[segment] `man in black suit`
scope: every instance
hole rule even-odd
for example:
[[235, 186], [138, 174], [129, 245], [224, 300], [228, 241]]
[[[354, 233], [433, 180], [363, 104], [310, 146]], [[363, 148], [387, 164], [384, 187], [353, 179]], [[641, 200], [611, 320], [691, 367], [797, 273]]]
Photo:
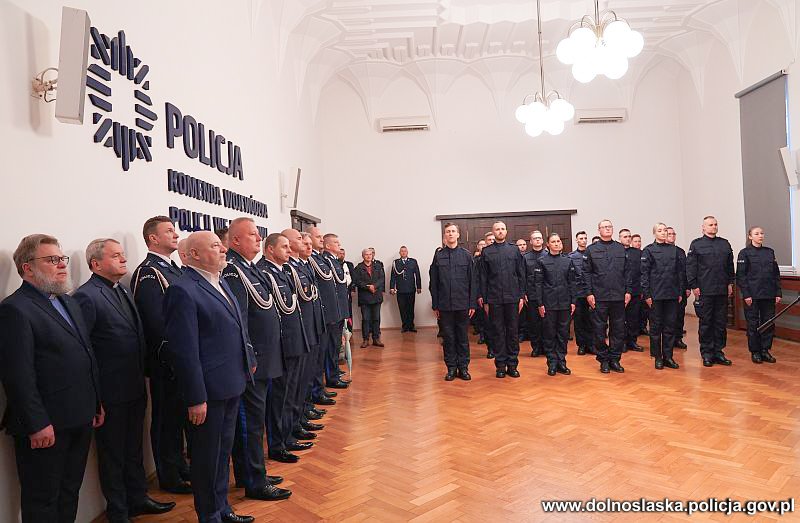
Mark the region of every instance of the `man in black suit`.
[[156, 471], [161, 489], [176, 494], [189, 494], [193, 491], [189, 482], [189, 468], [183, 454], [184, 447], [185, 411], [175, 381], [174, 373], [163, 357], [163, 349], [165, 342], [163, 308], [164, 294], [167, 288], [181, 277], [182, 271], [169, 257], [178, 248], [178, 236], [170, 219], [165, 216], [157, 216], [147, 220], [143, 227], [143, 236], [148, 249], [147, 256], [134, 272], [131, 281], [132, 292], [143, 324], [147, 350], [146, 369], [149, 373], [151, 402], [152, 402], [150, 436]]
[[421, 279], [419, 267], [416, 259], [408, 257], [408, 250], [406, 246], [401, 246], [399, 250], [400, 258], [393, 261], [390, 279], [390, 293], [396, 295], [402, 324], [401, 332], [416, 332], [414, 321], [415, 294], [421, 293]]
[[304, 361], [310, 351], [303, 324], [297, 296], [293, 281], [287, 273], [289, 269], [287, 265], [290, 257], [289, 239], [280, 233], [272, 233], [264, 241], [264, 255], [257, 265], [268, 282], [281, 318], [281, 342], [283, 350], [283, 371], [281, 376], [273, 379], [269, 401], [267, 418], [268, 426], [268, 455], [270, 459], [286, 463], [294, 463], [300, 459], [289, 451], [293, 450], [303, 450], [311, 447], [293, 439], [292, 432], [298, 422], [292, 400], [301, 380]]
[[227, 265], [222, 272], [222, 277], [229, 285], [245, 318], [257, 363], [257, 369], [252, 382], [248, 382], [241, 398], [237, 420], [233, 452], [234, 473], [237, 484], [245, 488], [245, 497], [261, 500], [278, 500], [288, 498], [292, 492], [275, 486], [283, 481], [283, 477], [267, 475], [264, 453], [265, 420], [268, 393], [273, 379], [282, 375], [282, 354], [280, 340], [280, 319], [268, 284], [252, 261], [259, 252], [261, 239], [253, 219], [244, 217], [233, 220], [228, 230], [229, 248], [227, 255]]
[[358, 290], [358, 303], [361, 310], [362, 320], [362, 331], [363, 341], [360, 348], [366, 348], [371, 334], [373, 345], [379, 347], [385, 346], [381, 340], [380, 321], [380, 311], [383, 300], [383, 295], [385, 288], [385, 275], [382, 264], [375, 260], [375, 253], [373, 249], [367, 248], [362, 250], [362, 257], [363, 261], [356, 266], [352, 274], [353, 280]]
[[144, 373], [145, 343], [142, 326], [132, 298], [120, 280], [127, 272], [126, 258], [123, 248], [117, 240], [106, 238], [92, 241], [86, 249], [86, 259], [93, 276], [73, 294], [81, 308], [98, 364], [101, 390], [106, 414], [105, 423], [96, 430], [96, 438], [101, 489], [107, 501], [106, 515], [110, 523], [126, 522], [132, 517], [144, 514], [160, 514], [173, 510], [175, 502], [160, 503], [148, 497], [142, 447], [144, 419], [147, 400]]
[[226, 264], [225, 249], [218, 237], [209, 230], [190, 234], [187, 249], [188, 267], [180, 279], [167, 289], [164, 302], [167, 359], [173, 364], [178, 389], [185, 404], [190, 424], [189, 432], [192, 452], [191, 475], [195, 509], [200, 523], [251, 523], [255, 518], [235, 514], [227, 500], [230, 458], [240, 397], [255, 371], [255, 358], [237, 301], [229, 286], [219, 277]]
[[15, 455], [21, 490], [22, 522], [74, 522], [77, 513], [79, 492], [83, 478], [93, 429], [103, 425], [104, 413], [101, 403], [97, 364], [80, 308], [67, 293], [72, 288], [67, 266], [70, 257], [64, 256], [57, 239], [43, 234], [34, 234], [23, 238], [13, 255], [15, 266], [23, 281], [19, 289], [0, 304], [0, 375], [8, 401], [2, 425], [14, 440]]

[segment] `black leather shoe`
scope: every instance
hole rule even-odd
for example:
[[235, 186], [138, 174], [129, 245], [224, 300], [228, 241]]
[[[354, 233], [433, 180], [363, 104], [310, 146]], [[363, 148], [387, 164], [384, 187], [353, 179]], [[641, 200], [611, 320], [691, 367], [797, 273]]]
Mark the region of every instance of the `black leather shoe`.
[[305, 415], [308, 420], [320, 420], [322, 417], [322, 415], [318, 413], [313, 410], [305, 411]]
[[516, 367], [509, 367], [507, 370], [507, 375], [513, 378], [518, 378], [520, 377], [520, 373], [518, 371]]
[[245, 491], [245, 497], [247, 498], [265, 501], [275, 501], [285, 499], [291, 496], [292, 492], [290, 490], [282, 489], [271, 484], [258, 491]]
[[762, 353], [754, 352], [752, 353], [751, 354], [751, 361], [755, 364], [762, 364], [763, 362], [761, 354]]
[[301, 440], [311, 440], [316, 439], [317, 435], [313, 433], [303, 429], [299, 430], [296, 430], [291, 433], [296, 439]]
[[564, 364], [558, 364], [556, 368], [557, 372], [561, 374], [567, 375], [571, 375], [571, 370]]
[[578, 355], [585, 355], [586, 353], [586, 351], [584, 347], [578, 347], [577, 352]]
[[328, 398], [334, 398], [338, 396], [338, 393], [334, 391], [331, 391], [325, 390], [323, 393], [324, 396]]
[[471, 376], [466, 368], [460, 368], [462, 369], [458, 369], [458, 377], [463, 380], [467, 381], [471, 380]]
[[612, 361], [610, 362], [609, 363], [609, 369], [612, 371], [619, 373], [623, 373], [624, 371], [624, 367], [622, 367], [620, 363], [616, 361]]
[[255, 519], [253, 516], [245, 515], [238, 515], [231, 511], [227, 513], [221, 514], [221, 520], [226, 523], [251, 523], [255, 521]]
[[705, 359], [704, 357], [703, 362], [703, 366], [707, 367], [711, 367], [715, 364], [714, 363], [711, 359]]
[[296, 463], [300, 459], [299, 456], [292, 454], [287, 450], [281, 450], [279, 451], [270, 451], [268, 454], [269, 459], [275, 461], [286, 463]]
[[417, 331], [418, 330], [414, 327], [410, 327], [412, 328], [408, 329], [409, 332], [413, 332], [416, 333]]
[[672, 369], [678, 369], [680, 365], [676, 362], [675, 362], [673, 358], [669, 358], [665, 360], [664, 361], [664, 366], [669, 368]]
[[555, 376], [556, 374], [556, 366], [552, 365], [549, 365], [547, 370], [547, 374], [550, 376]]
[[306, 450], [310, 449], [314, 444], [310, 442], [294, 442], [296, 443], [287, 444], [286, 447], [287, 451], [299, 451]]
[[642, 352], [645, 350], [641, 346], [635, 343], [629, 346], [628, 345], [628, 350], [638, 352]]
[[316, 432], [314, 431], [319, 431], [323, 430], [325, 426], [323, 424], [319, 424], [308, 422], [301, 422], [301, 427], [307, 431]]
[[496, 378], [505, 378], [506, 374], [507, 373], [503, 370], [496, 370]]
[[147, 496], [141, 504], [133, 508], [129, 508], [128, 513], [129, 518], [135, 517], [141, 515], [150, 514], [150, 515], [167, 513], [175, 507], [176, 503], [174, 502], [169, 502], [161, 503]]
[[340, 380], [335, 382], [327, 384], [328, 389], [329, 388], [340, 389], [347, 389], [349, 385], [345, 383]]
[[600, 365], [600, 369], [601, 373], [609, 373], [610, 371], [609, 363], [607, 362], [601, 362]]
[[763, 351], [761, 354], [762, 361], [769, 363], [776, 363], [777, 360], [773, 357], [769, 351]]
[[445, 377], [444, 378], [445, 381], [453, 381], [456, 377], [456, 369], [454, 368], [449, 368]]
[[175, 494], [192, 494], [192, 488], [190, 483], [183, 481], [174, 485], [161, 485], [160, 488], [163, 491]]
[[492, 351], [488, 351], [487, 354], [486, 358], [489, 359], [493, 359], [495, 356], [493, 352]]
[[336, 401], [330, 398], [319, 398], [315, 400], [314, 399], [314, 404], [317, 405], [324, 405], [328, 406], [337, 404], [336, 403]]
[[656, 359], [654, 365], [655, 369], [660, 370], [662, 370], [664, 367], [664, 361], [661, 359]]
[[732, 361], [728, 359], [724, 356], [725, 355], [721, 353], [717, 355], [716, 355], [713, 360], [716, 364], [717, 363], [727, 366], [728, 366], [732, 365]]
[[281, 476], [273, 476], [267, 475], [266, 478], [268, 484], [272, 485], [276, 485], [281, 484], [284, 480], [285, 479]]
[[687, 349], [687, 346], [682, 339], [678, 339], [674, 344], [674, 347], [677, 348], [685, 350]]
[[326, 413], [327, 415], [327, 410], [323, 408], [318, 408], [314, 407], [311, 411], [321, 416], [324, 416]]
[[647, 328], [644, 328], [640, 330], [639, 334], [641, 335], [645, 335], [645, 336], [649, 335], [649, 332]]

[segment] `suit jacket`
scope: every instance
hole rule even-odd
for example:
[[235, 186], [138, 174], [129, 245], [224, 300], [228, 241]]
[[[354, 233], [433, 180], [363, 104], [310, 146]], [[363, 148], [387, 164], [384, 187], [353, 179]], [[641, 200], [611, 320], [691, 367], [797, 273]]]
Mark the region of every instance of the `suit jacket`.
[[[138, 311], [143, 324], [146, 343], [151, 364], [155, 361], [159, 361], [159, 352], [165, 339], [163, 306], [164, 296], [167, 287], [175, 283], [182, 275], [182, 270], [171, 263], [168, 263], [158, 256], [149, 252], [144, 260], [133, 273], [131, 281], [131, 288]], [[163, 285], [165, 281], [167, 285]]]
[[256, 363], [238, 304], [229, 286], [223, 280], [219, 283], [230, 299], [232, 304], [199, 273], [189, 266], [180, 279], [167, 289], [164, 302], [165, 333], [168, 343], [165, 348], [168, 352], [173, 363], [178, 386], [187, 407], [209, 401], [224, 400], [239, 396], [244, 391], [247, 380], [251, 378], [250, 369]]
[[[309, 346], [302, 322], [301, 311], [298, 306], [292, 314], [286, 314], [279, 309], [281, 321], [281, 344], [284, 358], [297, 358], [309, 352]], [[280, 295], [287, 306], [291, 307], [297, 300], [293, 282], [286, 272], [285, 266], [280, 269], [263, 257], [257, 264], [267, 281], [272, 282], [267, 275], [271, 275], [277, 285], [277, 289], [273, 287], [272, 292], [274, 296]]]
[[421, 289], [421, 277], [419, 267], [416, 259], [412, 258], [407, 258], [405, 262], [400, 258], [393, 261], [390, 279], [390, 289], [395, 289], [398, 293], [409, 294]]
[[[282, 375], [283, 371], [281, 341], [281, 324], [277, 306], [274, 302], [269, 283], [265, 280], [260, 270], [251, 266], [240, 254], [233, 250], [228, 250], [228, 264], [222, 273], [222, 278], [230, 287], [238, 302], [252, 344], [257, 363], [257, 368], [254, 378], [260, 380], [278, 377]], [[240, 278], [240, 271], [250, 283], [259, 297], [258, 301], [249, 293], [245, 284]], [[272, 306], [265, 309], [264, 304], [273, 300]]]
[[[383, 299], [383, 293], [385, 290], [385, 275], [382, 264], [379, 264], [373, 261], [371, 275], [367, 272], [367, 268], [364, 262], [359, 263], [351, 274], [354, 282], [358, 290], [358, 301], [359, 305], [382, 303]], [[376, 291], [373, 295], [366, 287], [371, 284], [376, 286]]]
[[146, 348], [143, 332], [143, 328], [131, 296], [122, 284], [118, 284], [124, 293], [127, 307], [130, 312], [126, 314], [116, 292], [107, 281], [93, 273], [88, 281], [77, 290], [74, 296], [81, 308], [98, 364], [100, 378], [101, 394], [105, 404], [115, 404], [132, 401], [141, 398], [145, 395], [144, 362]]
[[46, 296], [29, 283], [23, 282], [19, 289], [0, 304], [0, 375], [8, 400], [2, 424], [10, 434], [22, 436], [36, 433], [51, 424], [57, 430], [89, 425], [100, 408], [100, 389], [96, 361], [80, 308], [70, 296], [64, 295], [58, 298], [69, 313], [75, 328], [65, 321]]

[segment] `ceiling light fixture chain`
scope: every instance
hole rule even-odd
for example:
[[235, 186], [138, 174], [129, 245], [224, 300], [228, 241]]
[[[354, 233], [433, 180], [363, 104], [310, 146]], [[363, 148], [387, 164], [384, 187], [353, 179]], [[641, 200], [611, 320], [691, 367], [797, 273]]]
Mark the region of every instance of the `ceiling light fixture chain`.
[[528, 94], [524, 97], [522, 104], [516, 109], [515, 116], [519, 122], [525, 124], [525, 132], [532, 137], [538, 136], [545, 131], [552, 135], [557, 135], [564, 131], [564, 124], [574, 116], [574, 107], [559, 94], [557, 90], [546, 91], [542, 47], [542, 28], [540, 8], [540, 0], [537, 0], [537, 17], [540, 73], [541, 91]]

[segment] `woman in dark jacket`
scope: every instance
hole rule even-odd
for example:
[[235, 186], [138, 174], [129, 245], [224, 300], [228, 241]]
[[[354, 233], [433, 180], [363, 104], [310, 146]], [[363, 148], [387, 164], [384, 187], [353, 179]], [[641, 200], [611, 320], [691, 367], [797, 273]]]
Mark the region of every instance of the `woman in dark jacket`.
[[533, 272], [529, 274], [527, 283], [529, 307], [536, 307], [543, 320], [543, 344], [547, 359], [548, 375], [553, 376], [557, 373], [570, 374], [571, 372], [566, 365], [566, 350], [568, 341], [570, 316], [575, 311], [576, 289], [576, 271], [572, 261], [567, 255], [562, 254], [563, 245], [558, 233], [551, 233], [548, 238], [548, 253], [539, 258]]
[[666, 366], [676, 370], [680, 366], [673, 360], [673, 347], [675, 343], [678, 305], [684, 298], [683, 290], [687, 288], [685, 258], [680, 255], [677, 246], [667, 243], [667, 225], [658, 222], [653, 228], [655, 241], [643, 249], [641, 257], [641, 276], [642, 292], [646, 303], [650, 310], [650, 327], [649, 332], [651, 357], [655, 358], [654, 368], [661, 370]]
[[775, 363], [775, 359], [770, 352], [774, 335], [774, 324], [761, 334], [758, 333], [758, 326], [773, 316], [777, 305], [781, 300], [780, 273], [773, 249], [763, 245], [764, 233], [762, 227], [751, 227], [748, 231], [748, 245], [740, 251], [737, 260], [736, 283], [744, 302], [744, 313], [747, 323], [748, 345], [753, 363], [760, 364], [764, 362]]

